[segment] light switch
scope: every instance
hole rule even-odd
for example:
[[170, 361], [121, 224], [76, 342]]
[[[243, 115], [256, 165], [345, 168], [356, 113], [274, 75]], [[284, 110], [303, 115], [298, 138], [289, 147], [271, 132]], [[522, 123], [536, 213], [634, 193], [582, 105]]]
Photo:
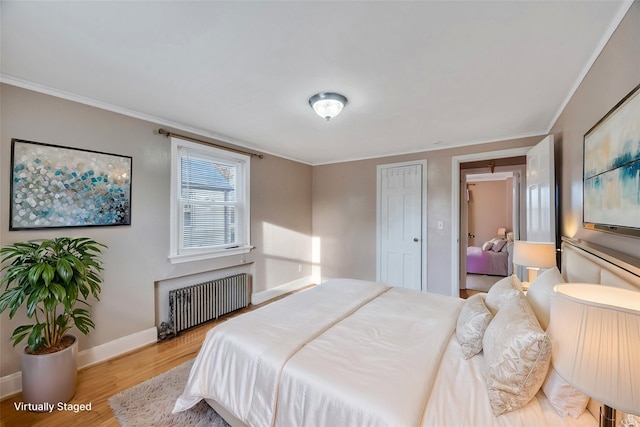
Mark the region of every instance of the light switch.
[[437, 223], [437, 228], [440, 230], [444, 229], [444, 222], [441, 220], [440, 219]]

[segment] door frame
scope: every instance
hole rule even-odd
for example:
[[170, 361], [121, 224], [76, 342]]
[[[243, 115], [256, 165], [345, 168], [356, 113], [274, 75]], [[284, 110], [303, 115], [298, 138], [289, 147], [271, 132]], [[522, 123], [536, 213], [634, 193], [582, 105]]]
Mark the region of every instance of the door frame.
[[451, 295], [458, 298], [460, 294], [460, 223], [461, 211], [460, 194], [461, 180], [460, 167], [461, 163], [512, 157], [523, 156], [532, 148], [530, 147], [517, 148], [478, 153], [456, 156], [452, 157], [452, 198], [451, 231]]
[[421, 208], [421, 231], [420, 235], [421, 245], [421, 255], [420, 259], [421, 269], [421, 291], [427, 291], [427, 262], [426, 258], [427, 250], [427, 159], [394, 163], [376, 165], [376, 281], [381, 282], [381, 260], [382, 256], [381, 249], [381, 238], [380, 234], [381, 222], [380, 206], [381, 200], [381, 171], [386, 168], [418, 165], [422, 165], [422, 186], [421, 195], [422, 199]]

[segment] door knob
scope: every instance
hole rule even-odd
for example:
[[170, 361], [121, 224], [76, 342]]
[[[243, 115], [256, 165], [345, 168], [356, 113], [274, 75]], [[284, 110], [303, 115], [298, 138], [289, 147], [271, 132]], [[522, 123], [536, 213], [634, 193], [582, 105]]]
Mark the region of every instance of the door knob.
[[418, 242], [419, 240], [420, 239], [416, 237], [412, 240], [415, 242]]

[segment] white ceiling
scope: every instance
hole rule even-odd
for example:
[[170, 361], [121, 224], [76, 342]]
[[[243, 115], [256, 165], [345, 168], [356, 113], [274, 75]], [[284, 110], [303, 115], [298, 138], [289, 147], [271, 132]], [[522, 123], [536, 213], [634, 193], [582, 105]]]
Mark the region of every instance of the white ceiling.
[[[5, 82], [116, 111], [314, 165], [546, 134], [630, 5], [630, 1], [523, 1], [501, 2], [469, 1], [355, 1], [333, 2], [326, 1], [82, 2], [43, 1], [39, 2], [1, 1], [1, 79]], [[340, 116], [327, 123], [308, 106], [308, 98], [319, 91], [337, 91], [350, 100]]]

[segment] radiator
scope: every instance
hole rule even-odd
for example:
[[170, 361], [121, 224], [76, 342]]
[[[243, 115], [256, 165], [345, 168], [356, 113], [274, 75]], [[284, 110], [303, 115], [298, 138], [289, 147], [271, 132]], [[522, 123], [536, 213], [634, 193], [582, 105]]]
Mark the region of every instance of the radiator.
[[183, 331], [234, 311], [248, 306], [248, 276], [245, 272], [236, 275], [205, 282], [174, 290], [169, 292], [169, 327], [175, 335]]

